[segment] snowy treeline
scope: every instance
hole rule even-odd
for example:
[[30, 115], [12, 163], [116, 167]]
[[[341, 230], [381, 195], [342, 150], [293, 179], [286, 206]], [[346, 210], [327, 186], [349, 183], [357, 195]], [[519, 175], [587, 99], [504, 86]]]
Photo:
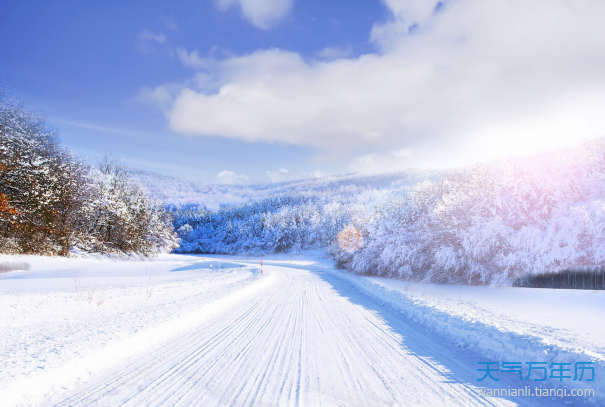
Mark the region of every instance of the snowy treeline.
[[355, 272], [430, 282], [481, 284], [509, 283], [512, 279], [527, 273], [541, 273], [563, 269], [605, 265], [605, 139], [598, 139], [573, 148], [516, 159], [512, 159], [476, 166], [436, 182], [427, 182], [403, 198], [392, 198], [377, 206], [373, 214], [353, 223], [363, 232], [365, 243], [360, 250], [351, 255], [331, 246], [329, 251], [347, 268]]
[[181, 245], [176, 251], [180, 253], [218, 253], [258, 255], [327, 247], [331, 241], [335, 239], [341, 229], [355, 219], [361, 217], [380, 200], [386, 199], [385, 191], [379, 191], [366, 187], [349, 186], [336, 189], [329, 189], [322, 191], [308, 191], [295, 193], [290, 195], [282, 194], [243, 204], [227, 207], [214, 211], [181, 211], [176, 214], [175, 227], [181, 239]]
[[161, 250], [170, 250], [177, 245], [177, 238], [172, 229], [172, 219], [161, 204], [147, 197], [140, 186], [130, 178], [127, 168], [117, 159], [107, 156], [96, 166], [88, 166], [73, 153], [60, 145], [57, 132], [48, 127], [43, 116], [9, 96], [0, 87], [0, 251], [11, 253], [34, 253], [67, 255], [72, 247], [76, 246], [88, 251], [137, 253], [149, 256]]
[[[480, 284], [506, 284], [524, 273], [541, 273], [563, 269], [605, 265], [605, 139], [598, 139], [570, 149], [489, 163], [461, 170], [435, 181], [426, 181], [411, 189], [404, 184], [383, 188], [361, 187], [353, 185], [283, 194], [214, 211], [180, 212], [176, 218], [176, 228], [183, 241], [178, 252], [242, 253], [261, 254], [311, 248], [326, 247], [340, 265], [354, 272], [429, 282]], [[349, 225], [362, 231], [364, 242], [360, 250], [350, 254], [339, 248], [336, 239], [339, 232]]]

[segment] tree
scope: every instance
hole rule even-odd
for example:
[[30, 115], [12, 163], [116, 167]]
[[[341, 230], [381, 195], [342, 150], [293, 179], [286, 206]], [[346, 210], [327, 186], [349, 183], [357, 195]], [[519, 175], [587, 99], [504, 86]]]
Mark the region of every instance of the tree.
[[10, 96], [0, 86], [0, 250], [8, 252], [68, 255], [74, 246], [93, 251], [134, 252], [145, 255], [151, 255], [164, 250], [171, 250], [177, 245], [178, 239], [172, 228], [172, 220], [161, 203], [149, 199], [138, 184], [129, 177], [129, 169], [116, 157], [107, 155], [94, 167], [90, 167], [75, 154], [59, 144], [57, 131], [48, 126], [45, 118], [39, 113]]
[[151, 255], [163, 250], [170, 250], [178, 246], [178, 237], [173, 229], [171, 217], [162, 204], [148, 198], [138, 183], [131, 179], [128, 167], [116, 156], [106, 153], [89, 174], [90, 180], [90, 202], [84, 209], [85, 229], [88, 240], [86, 245], [89, 250], [98, 251], [108, 251], [133, 252], [145, 255]]
[[9, 98], [5, 91], [0, 90], [0, 162], [2, 169], [0, 183], [1, 192], [14, 212], [11, 222], [4, 222], [2, 232], [4, 238], [13, 240], [22, 252], [53, 252], [52, 242], [49, 238], [54, 217], [52, 202], [53, 175], [50, 170], [50, 163], [56, 159], [59, 150], [56, 132], [48, 127], [43, 116], [15, 99]]

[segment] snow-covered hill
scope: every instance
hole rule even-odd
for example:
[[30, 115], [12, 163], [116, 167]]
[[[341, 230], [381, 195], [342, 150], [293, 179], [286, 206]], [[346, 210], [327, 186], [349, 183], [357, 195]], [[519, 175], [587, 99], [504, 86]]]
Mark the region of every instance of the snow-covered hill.
[[[180, 253], [209, 253], [261, 255], [329, 247], [330, 252], [342, 267], [358, 273], [426, 282], [469, 284], [507, 284], [528, 273], [540, 273], [587, 267], [605, 267], [605, 137], [570, 148], [482, 164], [458, 170], [436, 180], [428, 180], [420, 184], [418, 173], [401, 173], [370, 176], [344, 176], [259, 187], [248, 187], [250, 194], [242, 198], [250, 201], [213, 211], [179, 213], [174, 222], [181, 239]], [[363, 244], [354, 254], [342, 250], [336, 243], [339, 233], [347, 227], [355, 227], [363, 237]]]
[[343, 187], [354, 186], [378, 189], [399, 189], [409, 186], [413, 186], [426, 180], [434, 181], [451, 172], [447, 170], [427, 170], [411, 169], [406, 171], [372, 175], [365, 175], [353, 174], [325, 176], [317, 178], [309, 178], [277, 183], [242, 185], [229, 185], [207, 184], [182, 178], [141, 170], [133, 169], [130, 174], [138, 180], [148, 194], [163, 201], [169, 208], [175, 209], [179, 208], [202, 209], [214, 210], [226, 205], [236, 205], [278, 194], [291, 194], [316, 191], [337, 190]]

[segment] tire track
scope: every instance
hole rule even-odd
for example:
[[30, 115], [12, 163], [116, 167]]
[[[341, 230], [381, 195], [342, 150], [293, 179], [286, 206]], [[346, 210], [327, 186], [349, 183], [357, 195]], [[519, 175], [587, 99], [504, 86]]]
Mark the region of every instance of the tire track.
[[476, 376], [470, 356], [430, 335], [419, 327], [372, 299], [361, 295], [345, 282], [316, 271], [276, 266], [269, 266], [275, 282], [253, 297], [246, 298], [172, 343], [100, 380], [86, 389], [62, 401], [59, 406], [279, 406], [337, 405], [372, 406], [443, 406], [516, 405], [514, 401], [503, 399], [483, 399], [476, 396], [472, 382]]

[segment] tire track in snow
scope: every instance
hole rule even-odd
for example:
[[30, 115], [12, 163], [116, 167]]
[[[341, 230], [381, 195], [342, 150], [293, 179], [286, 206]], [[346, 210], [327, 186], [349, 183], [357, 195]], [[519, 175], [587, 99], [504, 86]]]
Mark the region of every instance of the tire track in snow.
[[177, 340], [142, 359], [132, 363], [58, 404], [62, 406], [137, 406], [141, 405], [196, 406], [226, 405], [231, 406], [305, 406], [310, 405], [349, 406], [425, 406], [532, 405], [521, 398], [515, 400], [478, 398], [472, 385], [476, 377], [476, 360], [459, 349], [445, 345], [418, 326], [375, 301], [357, 292], [347, 283], [324, 273], [278, 266], [269, 266], [275, 282], [254, 296], [246, 298]]

